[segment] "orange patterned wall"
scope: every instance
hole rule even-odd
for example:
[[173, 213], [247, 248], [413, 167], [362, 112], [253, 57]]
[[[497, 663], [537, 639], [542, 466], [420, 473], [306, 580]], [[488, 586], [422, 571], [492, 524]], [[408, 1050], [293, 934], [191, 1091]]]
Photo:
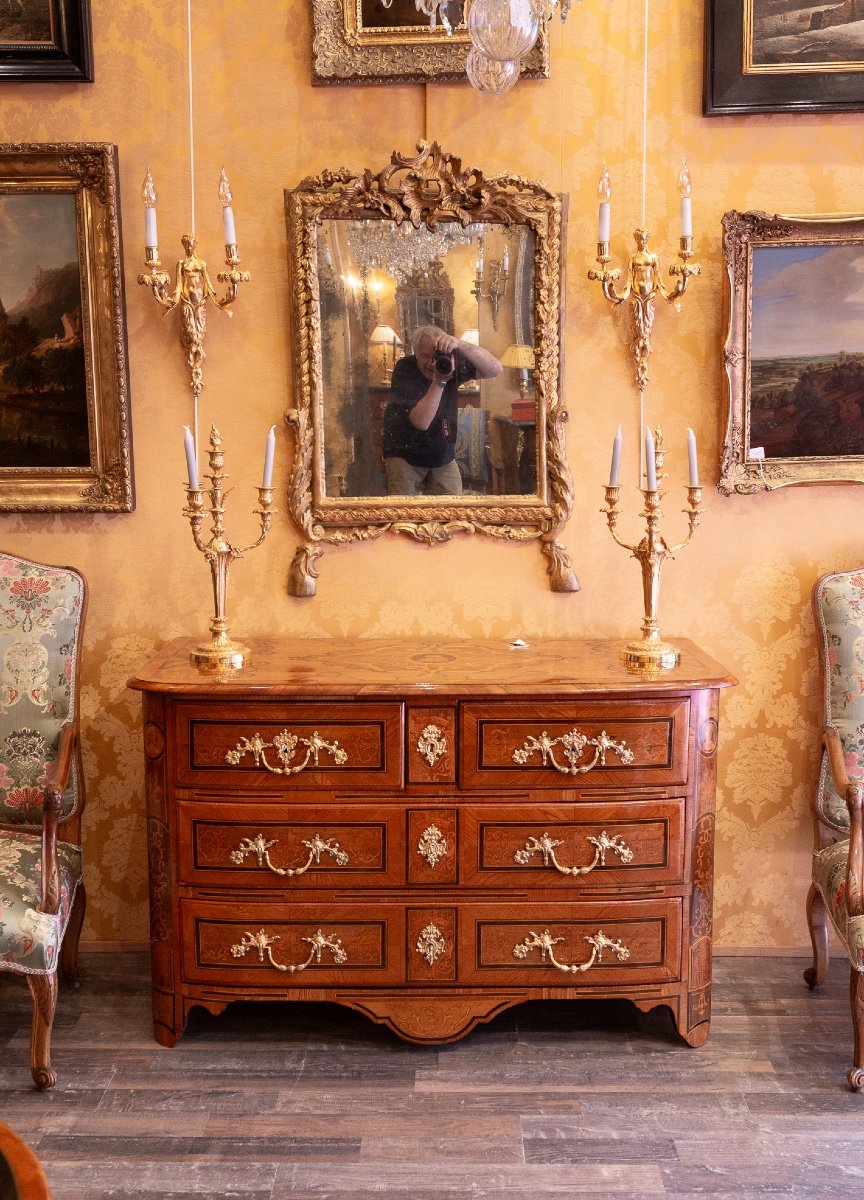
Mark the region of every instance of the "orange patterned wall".
[[[280, 418], [292, 403], [283, 189], [324, 168], [382, 166], [394, 147], [406, 153], [425, 135], [490, 174], [505, 171], [535, 178], [570, 196], [564, 393], [571, 413], [567, 449], [576, 485], [575, 512], [563, 537], [583, 586], [580, 595], [552, 595], [537, 548], [467, 540], [432, 549], [394, 538], [325, 555], [316, 600], [289, 598], [285, 580], [296, 539], [284, 508], [266, 545], [233, 568], [230, 607], [235, 631], [303, 636], [621, 636], [636, 631], [641, 614], [638, 567], [612, 543], [599, 510], [613, 432], [622, 422], [626, 437], [624, 474], [634, 482], [639, 416], [623, 324], [586, 279], [596, 239], [596, 179], [604, 158], [614, 179], [613, 251], [627, 253], [640, 215], [642, 3], [637, 0], [587, 0], [551, 27], [552, 77], [522, 82], [505, 99], [483, 98], [466, 85], [311, 88], [309, 6], [299, 0], [242, 6], [193, 0], [198, 218], [202, 253], [215, 261], [222, 250], [216, 184], [223, 163], [232, 179], [240, 250], [253, 275], [230, 322], [219, 312], [210, 314], [203, 421], [216, 420], [227, 444], [237, 490], [231, 500], [231, 533], [252, 534], [253, 483], [260, 469], [265, 430], [274, 421], [281, 430], [275, 482], [285, 493], [290, 442]], [[4, 141], [106, 140], [119, 146], [137, 505], [134, 515], [0, 516], [3, 547], [83, 569], [92, 588], [83, 685], [85, 764], [90, 795], [85, 831], [89, 905], [85, 936], [92, 941], [141, 943], [147, 935], [140, 701], [124, 682], [166, 638], [205, 631], [210, 609], [209, 575], [182, 517], [184, 469], [180, 428], [190, 418], [187, 383], [175, 325], [134, 282], [142, 260], [141, 180], [149, 163], [160, 191], [160, 242], [169, 261], [189, 220], [188, 136], [185, 103], [185, 6], [175, 0], [92, 0], [97, 81], [92, 85], [2, 85]], [[740, 677], [741, 685], [724, 697], [719, 793], [716, 925], [719, 945], [797, 947], [807, 942], [803, 905], [810, 839], [808, 803], [816, 756], [816, 700], [809, 590], [819, 572], [858, 564], [864, 489], [855, 486], [799, 488], [760, 497], [724, 498], [708, 486], [704, 521], [691, 548], [666, 567], [661, 604], [663, 632], [694, 637]], [[685, 427], [697, 431], [705, 483], [716, 482], [723, 420], [721, 214], [730, 208], [812, 213], [861, 209], [861, 115], [706, 118], [701, 117], [702, 0], [653, 0], [648, 135], [648, 217], [660, 252], [677, 248], [677, 171], [685, 151], [693, 174], [696, 248], [704, 270], [678, 314], [666, 306], [658, 314], [646, 416], [666, 431], [673, 481], [683, 481]], [[670, 522], [682, 521], [674, 501], [667, 504]]]

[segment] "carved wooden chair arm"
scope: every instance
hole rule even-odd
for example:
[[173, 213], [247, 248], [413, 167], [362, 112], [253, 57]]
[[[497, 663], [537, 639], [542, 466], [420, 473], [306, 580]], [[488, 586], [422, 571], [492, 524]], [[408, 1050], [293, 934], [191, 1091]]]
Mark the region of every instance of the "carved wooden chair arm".
[[844, 760], [841, 740], [837, 728], [829, 725], [823, 729], [823, 744], [827, 752], [829, 768], [837, 792], [844, 797], [849, 811], [850, 822], [846, 890], [846, 904], [850, 916], [864, 915], [864, 847], [864, 781], [850, 781]]
[[61, 726], [58, 742], [57, 759], [45, 785], [42, 822], [42, 886], [39, 911], [54, 914], [58, 913], [60, 898], [59, 874], [56, 849], [58, 820], [62, 809], [64, 795], [68, 787], [78, 733], [77, 722], [69, 720]]

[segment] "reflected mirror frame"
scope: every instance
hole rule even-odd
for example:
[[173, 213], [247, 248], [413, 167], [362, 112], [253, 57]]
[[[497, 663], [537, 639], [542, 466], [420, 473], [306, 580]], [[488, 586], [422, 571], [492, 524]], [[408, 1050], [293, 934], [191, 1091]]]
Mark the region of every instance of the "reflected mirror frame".
[[[387, 532], [403, 533], [427, 544], [443, 543], [457, 534], [477, 532], [508, 541], [538, 541], [553, 591], [576, 592], [580, 586], [558, 537], [572, 510], [572, 480], [564, 449], [564, 427], [568, 417], [560, 396], [564, 244], [566, 198], [548, 191], [542, 184], [509, 174], [486, 179], [478, 168], [462, 168], [461, 160], [434, 143], [420, 141], [417, 156], [404, 157], [395, 150], [383, 171], [327, 170], [285, 192], [289, 262], [292, 284], [292, 320], [295, 405], [285, 415], [295, 434], [295, 455], [288, 493], [288, 507], [304, 539], [295, 553], [289, 576], [289, 592], [298, 597], [315, 595], [319, 560], [325, 546], [375, 539]], [[386, 220], [434, 229], [439, 221], [527, 226], [534, 232], [534, 335], [538, 490], [533, 496], [373, 497], [327, 497], [324, 470], [324, 411], [320, 291], [318, 273], [318, 234], [323, 220]]]

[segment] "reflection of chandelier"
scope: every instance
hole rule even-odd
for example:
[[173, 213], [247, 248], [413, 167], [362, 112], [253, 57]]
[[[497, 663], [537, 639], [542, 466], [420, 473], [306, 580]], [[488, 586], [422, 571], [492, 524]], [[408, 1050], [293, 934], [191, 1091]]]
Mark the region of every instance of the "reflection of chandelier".
[[481, 240], [484, 226], [475, 224], [464, 227], [457, 222], [440, 222], [434, 230], [424, 227], [419, 231], [408, 221], [404, 221], [401, 227], [392, 222], [364, 221], [350, 224], [347, 241], [352, 250], [358, 272], [364, 279], [375, 270], [384, 271], [402, 284], [412, 276], [425, 273], [434, 261], [443, 259], [455, 245], [469, 245], [475, 236]]
[[[435, 29], [439, 21], [449, 36], [460, 25], [466, 24], [472, 44], [466, 60], [466, 74], [474, 87], [483, 93], [501, 95], [510, 90], [519, 77], [522, 59], [534, 46], [542, 23], [550, 22], [557, 9], [564, 22], [574, 0], [472, 0], [469, 5], [466, 0], [415, 0], [416, 10], [429, 16], [430, 29]], [[385, 8], [390, 8], [394, 0], [381, 0]]]

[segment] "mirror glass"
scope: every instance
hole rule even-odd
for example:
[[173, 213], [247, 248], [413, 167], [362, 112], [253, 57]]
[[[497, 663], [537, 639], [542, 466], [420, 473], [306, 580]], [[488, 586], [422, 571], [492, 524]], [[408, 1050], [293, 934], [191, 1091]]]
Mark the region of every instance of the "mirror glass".
[[323, 220], [317, 237], [317, 260], [321, 313], [325, 496], [332, 497], [384, 497], [387, 493], [382, 440], [390, 403], [393, 372], [402, 358], [413, 356], [412, 336], [423, 326], [434, 325], [466, 343], [482, 346], [505, 365], [497, 378], [467, 379], [458, 386], [455, 408], [455, 452], [464, 496], [536, 495], [537, 483], [533, 305], [535, 233], [528, 226], [441, 221], [435, 230], [379, 220]]

